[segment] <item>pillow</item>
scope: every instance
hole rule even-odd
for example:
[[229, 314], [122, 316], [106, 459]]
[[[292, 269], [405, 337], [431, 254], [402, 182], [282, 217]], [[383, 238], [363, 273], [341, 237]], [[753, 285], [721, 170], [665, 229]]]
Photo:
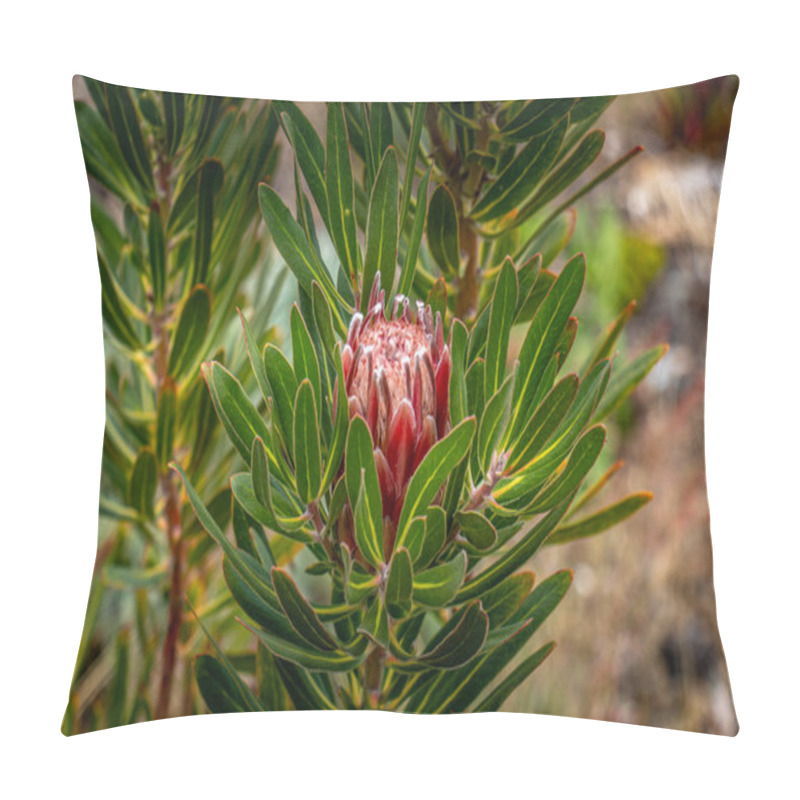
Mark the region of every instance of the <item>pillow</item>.
[[62, 730], [67, 735], [153, 719], [211, 712], [369, 708], [428, 714], [502, 710], [558, 714], [733, 735], [738, 731], [715, 615], [703, 450], [703, 384], [711, 249], [736, 79], [732, 76], [641, 95], [499, 102], [294, 104], [133, 89], [75, 77], [76, 114], [89, 182], [101, 283], [106, 363], [106, 430], [103, 449], [98, 550], [85, 623]]

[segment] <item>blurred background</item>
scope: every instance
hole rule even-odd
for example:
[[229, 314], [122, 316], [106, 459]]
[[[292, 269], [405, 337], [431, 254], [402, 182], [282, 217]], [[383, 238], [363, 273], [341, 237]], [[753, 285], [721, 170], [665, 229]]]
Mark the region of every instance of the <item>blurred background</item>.
[[646, 151], [580, 203], [575, 233], [568, 252], [586, 249], [588, 273], [576, 350], [617, 315], [632, 298], [638, 306], [619, 349], [637, 352], [666, 340], [671, 348], [610, 425], [605, 467], [622, 458], [624, 466], [612, 479], [619, 494], [645, 489], [653, 491], [654, 500], [632, 518], [600, 537], [545, 550], [532, 565], [541, 578], [566, 565], [576, 572], [573, 587], [536, 640], [556, 639], [558, 649], [504, 707], [509, 710], [565, 715], [733, 735], [738, 729], [725, 662], [717, 627], [704, 450], [704, 379], [710, 274], [716, 218], [731, 111], [739, 80], [729, 77], [665, 91], [619, 97], [600, 121], [609, 138], [601, 158], [611, 161], [639, 143]]

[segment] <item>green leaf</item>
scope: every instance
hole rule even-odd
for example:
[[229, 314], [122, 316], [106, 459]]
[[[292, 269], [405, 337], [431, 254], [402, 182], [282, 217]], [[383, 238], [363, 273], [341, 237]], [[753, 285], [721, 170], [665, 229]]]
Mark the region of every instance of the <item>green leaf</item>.
[[515, 545], [508, 550], [487, 568], [467, 582], [456, 595], [455, 603], [465, 602], [482, 595], [527, 562], [542, 546], [556, 527], [568, 509], [572, 498], [567, 499], [544, 517]]
[[651, 492], [640, 492], [631, 495], [595, 513], [574, 522], [558, 527], [546, 544], [561, 544], [596, 535], [618, 524], [632, 515], [651, 500], [653, 496]]
[[245, 344], [249, 361], [263, 398], [267, 402], [271, 396], [271, 388], [267, 376], [264, 362], [259, 353], [256, 340], [247, 320], [241, 310], [237, 309], [243, 328], [245, 340]]
[[366, 423], [361, 416], [355, 416], [351, 421], [345, 448], [345, 474], [347, 490], [351, 506], [354, 510], [356, 542], [361, 553], [372, 566], [379, 568], [384, 564], [385, 558], [383, 547], [383, 519], [382, 502], [379, 481], [374, 459], [372, 439]]
[[382, 594], [379, 591], [373, 598], [367, 611], [358, 627], [358, 631], [365, 634], [378, 645], [384, 648], [388, 648], [389, 644], [389, 628], [387, 610]]
[[260, 704], [238, 675], [231, 674], [234, 668], [225, 666], [221, 661], [210, 655], [201, 654], [195, 658], [194, 665], [195, 676], [199, 690], [204, 701], [212, 713], [223, 713], [244, 712], [264, 709], [252, 707]]
[[207, 277], [211, 263], [214, 228], [214, 211], [215, 197], [222, 185], [224, 174], [221, 162], [216, 159], [208, 159], [201, 166], [199, 172], [195, 230], [193, 272], [191, 285], [207, 283]]
[[474, 511], [458, 512], [455, 516], [455, 520], [468, 542], [478, 550], [489, 550], [497, 540], [497, 531], [492, 523], [481, 513]]
[[576, 375], [571, 374], [564, 377], [547, 395], [511, 449], [506, 469], [508, 475], [529, 463], [540, 451], [561, 422], [572, 404], [578, 390], [579, 382]]
[[295, 104], [290, 102], [275, 101], [285, 130], [294, 151], [298, 163], [323, 220], [328, 224], [328, 204], [325, 183], [325, 149], [316, 131], [311, 123]]
[[109, 564], [104, 566], [102, 572], [103, 580], [107, 586], [120, 589], [136, 589], [163, 588], [168, 571], [168, 566], [165, 562], [148, 568], [140, 568]]
[[130, 507], [135, 509], [140, 514], [149, 519], [153, 518], [153, 505], [158, 477], [158, 464], [154, 451], [143, 447], [138, 454], [132, 470], [128, 488], [127, 502]]
[[512, 574], [482, 596], [482, 604], [489, 618], [491, 629], [495, 629], [506, 623], [519, 608], [534, 586], [535, 576], [533, 572], [529, 571]]
[[537, 495], [533, 503], [525, 509], [525, 515], [544, 512], [548, 510], [564, 500], [568, 496], [574, 493], [594, 465], [605, 443], [606, 437], [606, 430], [602, 425], [598, 425], [583, 434], [576, 444], [562, 472], [554, 476]]
[[152, 195], [154, 191], [152, 172], [137, 116], [136, 110], [127, 87], [105, 84], [106, 97], [111, 125], [124, 159], [133, 174], [146, 192]]
[[98, 261], [101, 283], [102, 317], [106, 328], [127, 348], [134, 351], [140, 350], [142, 346], [129, 318], [128, 305], [122, 292], [118, 286], [105, 260], [98, 250]]
[[208, 331], [211, 314], [211, 299], [209, 291], [206, 286], [200, 284], [193, 288], [181, 310], [177, 326], [172, 338], [167, 371], [176, 381], [191, 373], [196, 363], [203, 356], [203, 344]]
[[341, 319], [340, 307], [345, 305], [327, 270], [319, 268], [311, 246], [303, 230], [294, 218], [275, 190], [265, 184], [259, 184], [258, 191], [259, 203], [263, 217], [277, 249], [286, 262], [300, 285], [307, 294], [311, 293], [314, 279], [318, 282], [330, 303], [334, 320], [339, 330], [346, 330], [345, 322]]
[[503, 217], [518, 208], [535, 189], [547, 173], [558, 155], [567, 127], [567, 118], [565, 118], [548, 132], [531, 139], [483, 194], [474, 207], [470, 215], [476, 222], [485, 222]]
[[274, 566], [271, 571], [272, 582], [279, 602], [290, 623], [297, 633], [314, 649], [325, 651], [335, 651], [338, 647], [338, 643], [325, 628], [311, 605], [303, 596], [292, 579], [286, 572]]
[[501, 438], [508, 413], [509, 399], [516, 374], [516, 368], [514, 374], [508, 376], [494, 395], [490, 397], [482, 414], [478, 433], [477, 446], [477, 453], [481, 469], [485, 476], [489, 468], [498, 442]]
[[315, 651], [294, 642], [287, 641], [265, 631], [259, 631], [246, 624], [241, 623], [256, 636], [259, 641], [278, 658], [287, 660], [313, 672], [317, 671], [328, 672], [349, 672], [360, 666], [366, 658], [366, 647], [360, 652], [347, 652], [342, 650], [324, 651]]
[[169, 157], [174, 156], [180, 145], [185, 125], [186, 111], [186, 94], [166, 92], [161, 92], [163, 102], [166, 139], [166, 150]]
[[[356, 232], [353, 185], [347, 132], [341, 103], [329, 103], [327, 119], [326, 166], [326, 188], [330, 220], [330, 233], [340, 260], [354, 288], [358, 286], [357, 278], [359, 274], [361, 261]], [[370, 286], [362, 288], [368, 295]]]
[[424, 513], [449, 475], [466, 455], [475, 432], [476, 422], [474, 417], [468, 417], [451, 430], [448, 435], [435, 444], [428, 452], [410, 479], [403, 507], [398, 521], [396, 547], [404, 547], [408, 534], [408, 529], [412, 519]]
[[503, 381], [508, 355], [509, 335], [515, 315], [517, 299], [517, 277], [512, 261], [507, 257], [503, 263], [496, 284], [490, 305], [485, 364], [484, 397], [487, 403]]
[[217, 414], [234, 446], [246, 462], [250, 463], [252, 444], [255, 437], [260, 437], [264, 443], [271, 441], [270, 432], [264, 420], [250, 401], [238, 380], [217, 361], [203, 364], [203, 371]]
[[321, 408], [321, 379], [319, 362], [310, 333], [296, 303], [292, 308], [290, 316], [294, 370], [298, 385], [306, 378], [310, 383], [313, 390], [313, 395], [317, 408]]
[[328, 301], [318, 283], [315, 280], [312, 284], [311, 301], [314, 322], [319, 333], [322, 344], [326, 354], [330, 359], [334, 359], [334, 350], [337, 343], [334, 329], [331, 309]]
[[606, 330], [603, 337], [588, 360], [584, 369], [584, 373], [587, 373], [592, 367], [603, 359], [612, 358], [614, 347], [636, 306], [636, 302], [634, 299], [625, 307], [617, 318]]
[[616, 410], [648, 374], [655, 365], [668, 351], [668, 345], [662, 344], [650, 349], [636, 357], [633, 361], [613, 373], [606, 393], [595, 413], [594, 421], [601, 421]]
[[498, 711], [506, 700], [513, 692], [550, 654], [555, 648], [555, 642], [550, 642], [527, 658], [516, 668], [492, 691], [490, 695], [475, 708], [474, 712], [483, 712]]
[[177, 401], [175, 388], [172, 382], [167, 382], [161, 388], [158, 395], [156, 422], [156, 452], [159, 464], [162, 468], [166, 466], [172, 457], [174, 436], [176, 421]]
[[154, 201], [150, 207], [148, 227], [148, 247], [151, 281], [155, 308], [159, 311], [163, 308], [166, 280], [166, 246], [163, 228], [158, 203]]
[[463, 581], [466, 570], [466, 553], [460, 552], [449, 561], [426, 570], [416, 573], [413, 578], [413, 598], [415, 603], [426, 606], [437, 608], [445, 606], [452, 600]]
[[397, 294], [408, 296], [412, 287], [415, 274], [421, 241], [426, 222], [428, 205], [427, 194], [432, 167], [431, 165], [425, 173], [418, 186], [415, 211], [412, 230], [409, 237], [405, 260], [397, 287]]
[[567, 262], [555, 283], [537, 312], [528, 330], [520, 352], [518, 378], [515, 383], [512, 398], [512, 409], [507, 443], [516, 441], [534, 410], [531, 405], [540, 381], [557, 346], [582, 289], [585, 272], [585, 260], [583, 254], [579, 254]]
[[394, 552], [389, 570], [386, 587], [385, 601], [389, 614], [396, 619], [400, 619], [406, 616], [411, 608], [413, 585], [413, 569], [411, 556], [406, 548], [399, 548]]
[[337, 394], [334, 398], [334, 413], [332, 438], [325, 470], [322, 480], [322, 486], [327, 487], [331, 485], [340, 468], [348, 431], [348, 407], [342, 363], [340, 355], [340, 344], [337, 343], [334, 350], [333, 359], [337, 374], [337, 379], [334, 385], [334, 390]]
[[266, 377], [270, 387], [276, 423], [287, 450], [291, 452], [294, 439], [294, 403], [298, 387], [298, 383], [293, 368], [281, 351], [272, 344], [267, 344], [264, 350], [263, 359]]
[[390, 107], [387, 102], [371, 102], [368, 122], [369, 132], [369, 144], [374, 165], [380, 164], [385, 155], [386, 150], [393, 143], [393, 133]]
[[567, 455], [589, 421], [607, 385], [610, 367], [606, 360], [596, 365], [580, 385], [574, 401], [556, 430], [548, 440], [546, 445], [517, 473], [500, 481], [493, 493], [494, 500], [505, 505], [511, 501], [520, 499], [528, 494], [551, 476]]
[[[276, 491], [271, 497], [275, 516], [257, 498], [250, 473], [237, 473], [231, 477], [231, 489], [236, 500], [251, 518], [257, 522], [291, 539], [307, 544], [314, 540], [307, 529], [310, 527], [309, 516], [298, 509], [289, 505], [289, 501], [281, 497]], [[271, 484], [272, 491], [278, 484]], [[280, 517], [278, 515], [281, 502]]]
[[554, 198], [574, 183], [598, 157], [604, 145], [605, 135], [603, 131], [595, 130], [585, 137], [574, 151], [565, 159], [561, 165], [548, 176], [534, 196], [521, 210], [514, 223], [519, 224], [535, 214]]
[[453, 669], [467, 662], [479, 652], [485, 642], [489, 624], [488, 619], [479, 602], [476, 601], [468, 606], [460, 621], [453, 629], [433, 650], [420, 656], [419, 661], [427, 666], [442, 669]]
[[369, 294], [376, 272], [381, 271], [381, 286], [390, 296], [393, 288], [397, 253], [398, 231], [398, 195], [399, 189], [397, 163], [394, 148], [388, 148], [381, 163], [370, 197], [366, 236], [366, 249], [362, 287], [361, 311], [366, 314]]
[[548, 131], [565, 118], [576, 104], [576, 98], [534, 100], [527, 103], [520, 111], [501, 127], [500, 133], [504, 141], [511, 142], [526, 142], [532, 138]]
[[309, 379], [303, 379], [298, 388], [294, 409], [294, 455], [298, 494], [306, 505], [317, 499], [321, 490], [321, 478], [322, 466], [319, 427], [314, 393]]
[[459, 243], [459, 225], [455, 202], [452, 192], [442, 183], [436, 189], [431, 198], [428, 211], [427, 232], [427, 238], [431, 255], [443, 273], [450, 275], [458, 275], [460, 270]]
[[412, 115], [411, 129], [409, 137], [408, 150], [406, 156], [406, 164], [400, 215], [399, 230], [403, 231], [406, 217], [410, 204], [414, 174], [426, 107], [427, 103], [414, 103]]
[[[419, 555], [414, 555], [413, 560], [416, 568], [424, 568], [434, 561], [436, 557], [445, 545], [447, 533], [447, 516], [445, 510], [438, 506], [430, 506], [426, 512], [424, 537]], [[465, 466], [467, 462], [461, 462]]]

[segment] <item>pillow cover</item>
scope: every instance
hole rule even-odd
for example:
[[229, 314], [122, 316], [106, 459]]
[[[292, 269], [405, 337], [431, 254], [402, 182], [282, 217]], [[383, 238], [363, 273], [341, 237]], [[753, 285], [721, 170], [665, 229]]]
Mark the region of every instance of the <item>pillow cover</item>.
[[75, 77], [76, 114], [89, 182], [102, 290], [107, 411], [103, 450], [98, 553], [63, 730], [67, 735], [157, 718], [209, 712], [358, 708], [434, 713], [504, 710], [562, 714], [727, 734], [738, 731], [715, 616], [702, 437], [703, 381], [710, 264], [722, 170], [737, 79], [733, 76], [669, 90], [629, 96], [497, 102], [299, 104], [145, 91]]

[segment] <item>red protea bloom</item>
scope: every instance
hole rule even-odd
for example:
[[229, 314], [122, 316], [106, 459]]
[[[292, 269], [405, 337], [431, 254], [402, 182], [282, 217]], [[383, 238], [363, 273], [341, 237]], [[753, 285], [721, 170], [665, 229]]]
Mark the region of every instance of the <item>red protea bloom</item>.
[[[382, 498], [384, 526], [384, 549], [388, 559], [393, 547], [397, 524], [411, 475], [429, 450], [449, 429], [449, 384], [451, 367], [450, 350], [444, 339], [441, 315], [436, 313], [435, 321], [430, 307], [418, 301], [416, 315], [412, 314], [408, 298], [399, 295], [394, 298], [391, 317], [387, 318], [384, 308], [385, 294], [379, 287], [379, 274], [373, 286], [366, 314], [356, 313], [351, 322], [342, 360], [350, 417], [359, 415], [364, 418], [371, 433]], [[351, 530], [346, 530], [346, 539], [352, 543]], [[347, 528], [351, 528], [352, 518], [348, 513]]]

